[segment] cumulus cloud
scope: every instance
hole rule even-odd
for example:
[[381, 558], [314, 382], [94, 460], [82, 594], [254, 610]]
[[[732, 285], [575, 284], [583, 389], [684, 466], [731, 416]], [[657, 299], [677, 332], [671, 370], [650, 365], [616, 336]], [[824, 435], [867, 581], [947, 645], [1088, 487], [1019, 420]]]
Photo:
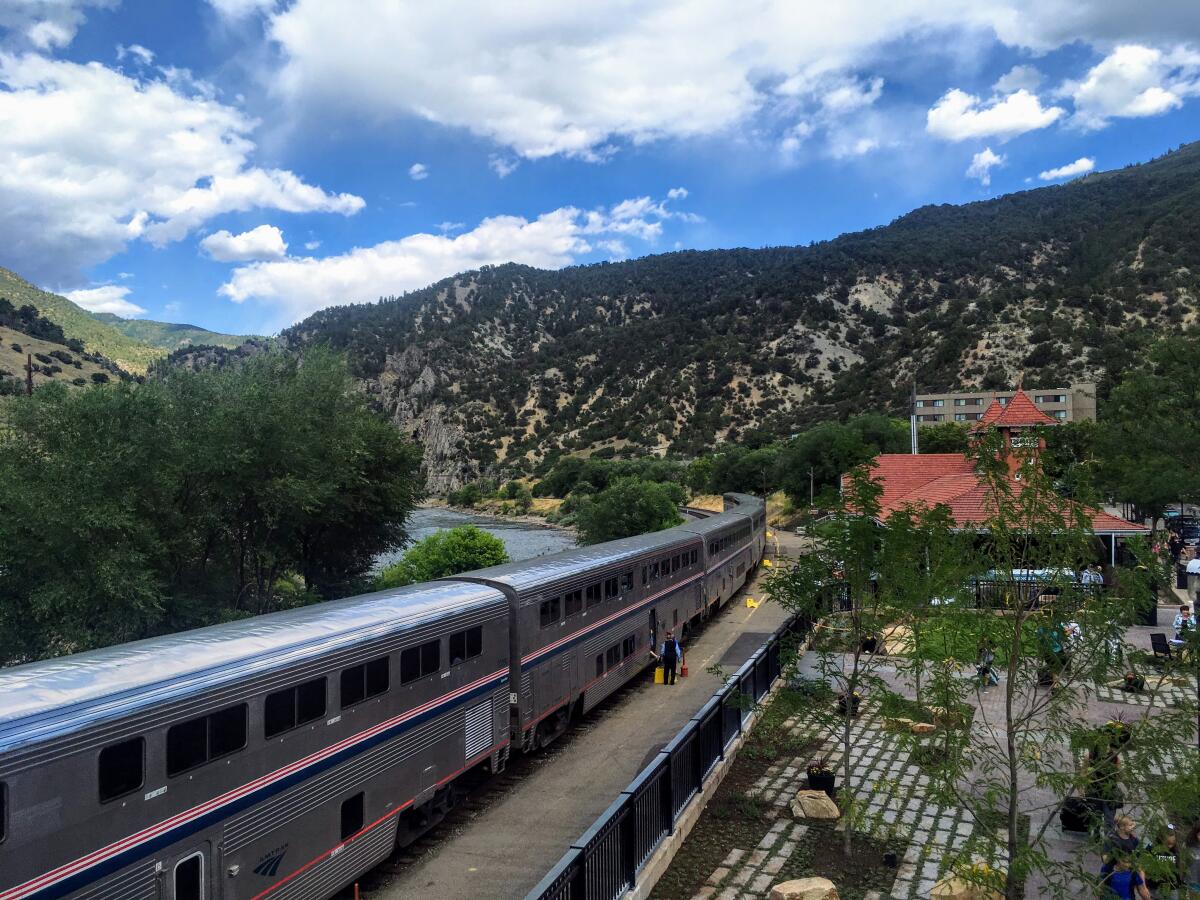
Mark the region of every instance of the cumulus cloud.
[[207, 0], [211, 7], [222, 17], [231, 20], [238, 20], [257, 13], [267, 13], [276, 7], [278, 0]]
[[322, 243], [320, 240], [313, 240], [305, 242], [304, 247], [306, 250], [311, 251], [318, 249]]
[[[713, 135], [754, 124], [790, 108], [792, 98], [824, 80], [832, 84], [821, 108], [827, 111], [868, 106], [884, 87], [874, 71], [903, 39], [959, 45], [995, 38], [1010, 47], [1042, 52], [1074, 42], [1107, 46], [1114, 40], [1185, 41], [1200, 38], [1200, 5], [1191, 0], [1168, 0], [1140, 7], [1136, 16], [1113, 0], [933, 0], [881, 3], [858, 0], [823, 5], [819, 15], [795, 0], [753, 0], [748, 4], [721, 4], [706, 0], [663, 0], [649, 5], [610, 0], [587, 3], [529, 0], [516, 7], [473, 0], [451, 0], [438, 4], [359, 0], [354, 17], [324, 0], [294, 0], [268, 17], [267, 27], [283, 65], [272, 84], [300, 110], [324, 116], [357, 113], [372, 121], [409, 115], [483, 136], [530, 160], [559, 154], [601, 160], [622, 144]], [[1033, 90], [1031, 67], [1024, 67], [997, 90], [1004, 98]], [[796, 114], [788, 122], [807, 121], [809, 116]], [[1046, 110], [1026, 109], [1045, 119]], [[997, 115], [1017, 111], [1003, 105]]]
[[364, 206], [362, 199], [349, 194], [330, 194], [286, 170], [261, 168], [252, 164], [254, 121], [235, 108], [201, 94], [189, 93], [166, 77], [132, 76], [95, 63], [83, 65], [32, 54], [0, 56], [0, 193], [0, 240], [8, 265], [37, 280], [55, 283], [79, 283], [81, 270], [119, 253], [131, 241], [142, 239], [158, 245], [181, 239], [217, 214], [255, 209], [353, 214]]
[[1034, 66], [1018, 64], [1014, 66], [994, 83], [992, 89], [995, 94], [1000, 95], [1010, 94], [1022, 89], [1032, 92], [1037, 90], [1045, 79], [1042, 73]]
[[488, 162], [488, 166], [498, 177], [502, 179], [515, 172], [519, 165], [519, 161], [497, 154], [490, 154]]
[[1086, 129], [1101, 129], [1113, 117], [1144, 117], [1158, 115], [1180, 107], [1186, 97], [1200, 93], [1200, 54], [1184, 49], [1179, 49], [1166, 53], [1158, 49], [1139, 45], [1123, 45], [1117, 47], [1102, 61], [1091, 69], [1081, 81], [1065, 83], [1060, 93], [1071, 98], [1075, 107], [1074, 123]]
[[8, 33], [4, 36], [8, 43], [24, 43], [40, 50], [50, 50], [67, 46], [73, 39], [78, 29], [85, 22], [87, 8], [114, 8], [120, 0], [3, 0], [0, 4], [0, 31]]
[[1005, 156], [995, 154], [989, 146], [974, 155], [970, 165], [966, 171], [965, 175], [970, 178], [977, 178], [983, 186], [990, 185], [991, 175], [991, 170], [1004, 164]]
[[926, 126], [928, 132], [943, 139], [957, 141], [989, 137], [1006, 140], [1027, 132], [1046, 127], [1058, 120], [1065, 113], [1061, 107], [1043, 107], [1038, 97], [1023, 89], [1002, 97], [996, 97], [986, 102], [975, 96], [958, 89], [951, 89], [928, 111]]
[[117, 44], [116, 51], [118, 61], [122, 61], [129, 58], [141, 65], [149, 65], [153, 62], [155, 54], [147, 48], [138, 44], [122, 45], [124, 44]]
[[145, 309], [126, 299], [131, 292], [131, 288], [114, 285], [103, 285], [96, 287], [71, 291], [64, 294], [67, 298], [89, 312], [98, 313], [109, 313], [128, 318], [146, 314]]
[[684, 199], [689, 195], [689, 191], [683, 186], [669, 189], [667, 193], [668, 199]]
[[206, 236], [200, 243], [201, 249], [212, 259], [222, 262], [246, 262], [260, 260], [281, 259], [286, 256], [287, 245], [279, 228], [271, 225], [263, 224], [249, 231], [234, 235], [225, 229]]
[[305, 257], [255, 263], [235, 269], [219, 292], [237, 303], [253, 300], [277, 308], [281, 323], [291, 323], [321, 308], [338, 303], [370, 301], [382, 296], [423, 287], [441, 278], [484, 265], [516, 262], [548, 269], [562, 268], [589, 254], [603, 252], [613, 257], [627, 256], [630, 239], [651, 243], [661, 237], [665, 220], [697, 221], [699, 216], [670, 208], [666, 202], [639, 196], [608, 207], [586, 210], [566, 206], [531, 219], [503, 215], [486, 218], [472, 229], [456, 235], [449, 228], [442, 234], [420, 233], [323, 258]]
[[411, 165], [408, 172], [409, 177], [414, 180], [422, 180], [428, 177], [429, 173], [428, 168], [425, 164], [418, 162]]
[[1092, 158], [1082, 157], [1071, 163], [1039, 173], [1038, 178], [1043, 181], [1053, 181], [1071, 178], [1091, 172], [1095, 167], [1095, 162]]

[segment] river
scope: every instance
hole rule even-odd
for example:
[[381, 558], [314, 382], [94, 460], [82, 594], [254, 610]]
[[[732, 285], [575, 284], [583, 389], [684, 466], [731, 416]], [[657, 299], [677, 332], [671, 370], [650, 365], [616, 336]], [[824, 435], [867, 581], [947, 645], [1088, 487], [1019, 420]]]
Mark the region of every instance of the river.
[[[466, 524], [472, 524], [500, 538], [504, 543], [511, 560], [518, 561], [570, 549], [576, 545], [572, 535], [559, 529], [505, 519], [465, 513], [445, 508], [419, 508], [408, 519], [409, 538], [414, 542], [434, 533]], [[404, 550], [379, 556], [376, 566], [382, 568], [402, 555]]]

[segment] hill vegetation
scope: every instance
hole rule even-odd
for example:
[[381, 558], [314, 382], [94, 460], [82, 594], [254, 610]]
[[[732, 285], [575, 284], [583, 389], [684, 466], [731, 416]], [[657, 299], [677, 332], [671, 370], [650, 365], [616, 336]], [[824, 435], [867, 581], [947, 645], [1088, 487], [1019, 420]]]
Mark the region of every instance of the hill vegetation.
[[170, 352], [191, 346], [215, 346], [234, 348], [248, 340], [249, 336], [225, 334], [208, 330], [195, 325], [167, 323], [144, 319], [127, 319], [108, 313], [91, 314], [99, 321], [110, 326], [126, 336], [142, 344]]
[[[0, 397], [22, 394], [27, 391], [27, 377], [31, 377], [35, 389], [44, 384], [58, 381], [79, 386], [128, 378], [128, 374], [106, 358], [86, 351], [82, 342], [65, 336], [59, 326], [39, 314], [34, 307], [27, 305], [17, 308], [7, 299], [0, 298]], [[26, 370], [27, 365], [32, 366], [32, 372]]]
[[401, 297], [323, 310], [283, 333], [283, 343], [297, 350], [324, 343], [347, 353], [354, 376], [402, 430], [424, 442], [430, 489], [444, 493], [483, 473], [502, 475], [539, 469], [563, 453], [641, 456], [648, 452], [692, 456], [755, 431], [782, 438], [810, 423], [875, 408], [900, 413], [914, 378], [924, 390], [1010, 386], [1022, 373], [1027, 387], [1096, 379], [1104, 400], [1115, 376], [1155, 337], [1200, 322], [1200, 145], [1193, 144], [1143, 165], [962, 206], [926, 206], [881, 227], [809, 246], [686, 252], [552, 271], [511, 264], [465, 273]]

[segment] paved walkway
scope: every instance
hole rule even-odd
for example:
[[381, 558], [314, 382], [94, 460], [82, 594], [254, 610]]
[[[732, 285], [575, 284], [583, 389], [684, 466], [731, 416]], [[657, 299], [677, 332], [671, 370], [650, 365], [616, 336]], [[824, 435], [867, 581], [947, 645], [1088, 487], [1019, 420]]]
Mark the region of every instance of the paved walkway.
[[[529, 768], [500, 796], [494, 797], [467, 820], [437, 831], [415, 860], [403, 852], [363, 880], [365, 900], [398, 900], [416, 897], [436, 897], [440, 900], [523, 897], [565, 853], [571, 841], [584, 832], [647, 763], [720, 687], [723, 681], [705, 670], [717, 662], [730, 671], [744, 662], [787, 617], [776, 603], [750, 609], [743, 602], [747, 594], [757, 598], [757, 578], [686, 648], [690, 675], [672, 687], [654, 685], [649, 678], [625, 690], [587, 718], [580, 728], [558, 740], [548, 751], [520, 764]], [[795, 536], [779, 534], [783, 553], [794, 552]]]
[[[992, 855], [976, 833], [971, 815], [962, 808], [935, 803], [928, 795], [928, 778], [911, 758], [911, 743], [884, 729], [877, 705], [867, 701], [852, 728], [851, 764], [866, 786], [867, 804], [860, 829], [883, 837], [892, 834], [909, 842], [889, 895], [900, 900], [924, 898], [955, 861], [980, 861]], [[767, 805], [767, 817], [776, 821], [758, 847], [734, 848], [714, 869], [692, 900], [759, 900], [768, 896], [773, 880], [804, 833], [803, 826], [792, 824], [789, 802], [805, 784], [805, 767], [812, 758], [825, 757], [839, 773], [842, 753], [839, 739], [827, 736], [820, 750], [777, 761], [746, 793]], [[1087, 870], [1099, 870], [1099, 859], [1081, 836], [1063, 832], [1055, 821], [1047, 832], [1047, 849], [1056, 860], [1080, 862]], [[1080, 716], [1098, 726], [1119, 713], [1133, 713], [1129, 705], [1148, 705], [1146, 698], [1102, 688], [1102, 696], [1091, 697]], [[971, 728], [988, 728], [1003, 720], [1004, 682], [976, 696], [977, 712]], [[1022, 785], [1021, 807], [1031, 813], [1031, 830], [1040, 827], [1055, 799], [1048, 791], [1031, 785]], [[788, 720], [788, 726], [796, 737], [828, 735], [826, 730], [803, 713]], [[1149, 633], [1163, 628], [1138, 626], [1127, 631], [1127, 643], [1149, 650]], [[1184, 767], [1195, 750], [1194, 743], [1163, 761], [1164, 769]], [[819, 678], [813, 654], [801, 661], [801, 675]], [[895, 685], [899, 679], [893, 665], [881, 664], [875, 672]], [[1026, 886], [1027, 897], [1043, 896], [1043, 883], [1034, 875]], [[1165, 690], [1161, 701], [1171, 703], [1177, 695]], [[1127, 811], [1137, 816], [1138, 806], [1133, 799]]]

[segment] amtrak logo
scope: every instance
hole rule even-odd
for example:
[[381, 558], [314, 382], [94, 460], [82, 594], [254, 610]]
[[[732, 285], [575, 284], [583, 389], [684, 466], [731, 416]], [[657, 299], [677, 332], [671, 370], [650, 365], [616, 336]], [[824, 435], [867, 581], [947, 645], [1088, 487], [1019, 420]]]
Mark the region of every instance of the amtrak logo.
[[271, 851], [262, 857], [253, 869], [253, 873], [266, 877], [275, 877], [284, 858], [288, 849], [288, 845], [286, 844], [278, 848]]

